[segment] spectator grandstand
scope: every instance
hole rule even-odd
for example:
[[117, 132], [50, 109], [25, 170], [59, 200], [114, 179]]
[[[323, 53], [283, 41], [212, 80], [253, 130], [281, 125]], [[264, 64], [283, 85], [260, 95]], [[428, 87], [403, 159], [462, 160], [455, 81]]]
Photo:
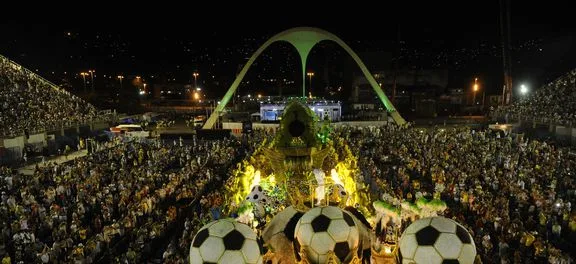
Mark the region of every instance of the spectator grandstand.
[[576, 124], [576, 68], [550, 83], [545, 85], [528, 97], [519, 99], [512, 105], [498, 109], [495, 113], [497, 117], [507, 116], [511, 120], [526, 119], [531, 117], [540, 119], [543, 122], [564, 125]]
[[29, 70], [0, 55], [0, 137], [8, 137], [21, 135], [26, 132], [31, 133], [41, 132], [52, 129], [57, 129], [75, 124], [87, 123], [97, 118], [108, 118], [104, 115], [99, 114], [96, 108], [80, 98], [73, 95]]

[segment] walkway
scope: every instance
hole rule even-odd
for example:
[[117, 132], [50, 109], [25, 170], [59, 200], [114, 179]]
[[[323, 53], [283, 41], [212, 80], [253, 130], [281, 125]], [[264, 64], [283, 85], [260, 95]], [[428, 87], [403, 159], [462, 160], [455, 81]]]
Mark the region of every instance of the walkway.
[[41, 167], [45, 165], [44, 163], [48, 163], [48, 162], [60, 164], [81, 157], [88, 155], [88, 151], [84, 149], [84, 150], [77, 151], [73, 152], [66, 157], [65, 155], [49, 157], [45, 162], [40, 161], [38, 162], [32, 163], [26, 166], [22, 167], [18, 169], [19, 172], [25, 175], [33, 175], [36, 165], [40, 166]]

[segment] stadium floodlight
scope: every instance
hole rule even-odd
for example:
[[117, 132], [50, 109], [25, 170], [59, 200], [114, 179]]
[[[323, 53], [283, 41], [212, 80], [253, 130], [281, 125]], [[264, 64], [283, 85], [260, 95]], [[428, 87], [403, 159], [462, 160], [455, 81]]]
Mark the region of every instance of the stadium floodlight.
[[524, 95], [528, 93], [528, 87], [524, 84], [522, 84], [520, 88], [521, 95], [522, 94]]

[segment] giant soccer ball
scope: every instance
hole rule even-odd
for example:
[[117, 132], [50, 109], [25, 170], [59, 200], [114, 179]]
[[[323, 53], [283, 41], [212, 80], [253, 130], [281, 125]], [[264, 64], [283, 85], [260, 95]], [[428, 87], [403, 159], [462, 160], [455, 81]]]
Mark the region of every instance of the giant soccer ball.
[[303, 215], [304, 213], [297, 210], [292, 206], [286, 208], [274, 216], [274, 217], [262, 232], [262, 236], [265, 246], [274, 252], [274, 257], [277, 261], [276, 263], [295, 263], [293, 245], [295, 229], [298, 221]]
[[475, 261], [476, 251], [474, 242], [471, 236], [463, 226], [450, 219], [442, 217], [430, 217], [417, 220], [407, 227], [403, 233], [399, 242], [400, 256], [402, 263], [417, 263], [440, 264], [446, 263], [463, 264], [471, 264]]
[[215, 263], [229, 264], [233, 263], [242, 264], [262, 264], [261, 250], [261, 246], [257, 241], [257, 236], [247, 225], [237, 222], [233, 219], [221, 219], [207, 224], [195, 235], [190, 248], [189, 258], [190, 264]]
[[369, 260], [371, 255], [371, 248], [373, 237], [372, 239], [373, 233], [371, 232], [372, 228], [370, 224], [366, 219], [362, 213], [355, 208], [350, 206], [344, 208], [345, 211], [349, 212], [355, 221], [359, 231], [359, 237], [360, 241], [359, 246], [357, 250], [357, 254], [362, 257], [363, 260]]
[[[347, 263], [355, 256], [360, 245], [358, 228], [353, 218], [349, 213], [342, 210], [337, 207], [329, 206], [324, 207], [315, 207], [304, 214], [296, 224], [294, 246], [297, 261], [304, 259], [311, 263], [318, 264], [327, 262], [331, 252], [339, 259], [341, 263]], [[301, 255], [301, 249], [304, 255]]]
[[265, 243], [269, 244], [274, 241], [276, 237], [280, 236], [286, 239], [291, 243], [294, 239], [295, 228], [297, 223], [303, 215], [304, 213], [297, 210], [292, 206], [286, 208], [277, 214], [266, 227], [262, 233], [262, 237]]

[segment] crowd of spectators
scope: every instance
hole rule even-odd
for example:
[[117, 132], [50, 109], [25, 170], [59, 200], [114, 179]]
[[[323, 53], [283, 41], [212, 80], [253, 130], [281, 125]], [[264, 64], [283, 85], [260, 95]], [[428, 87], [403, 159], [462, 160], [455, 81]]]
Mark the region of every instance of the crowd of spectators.
[[90, 104], [62, 89], [48, 82], [34, 73], [0, 55], [0, 136], [7, 136], [22, 135], [26, 131], [31, 132], [57, 128], [67, 124], [87, 122], [98, 117], [103, 118], [98, 113], [97, 109]]
[[557, 147], [548, 143], [533, 140], [519, 141], [490, 130], [475, 131], [468, 129], [428, 129], [414, 128], [402, 129], [392, 126], [367, 129], [349, 128], [335, 131], [339, 136], [344, 137], [357, 157], [362, 176], [370, 189], [374, 199], [380, 199], [384, 196], [413, 202], [421, 196], [430, 199], [435, 196], [447, 203], [448, 208], [443, 215], [467, 226], [475, 240], [479, 255], [483, 263], [567, 263], [575, 258], [576, 238], [576, 213], [572, 207], [576, 199], [576, 156], [567, 149]]
[[494, 114], [499, 117], [504, 117], [510, 119], [528, 119], [537, 118], [542, 121], [565, 125], [576, 124], [576, 69], [560, 77], [554, 81], [540, 88], [533, 93], [527, 92], [529, 94], [523, 95], [521, 94], [512, 105], [506, 107], [502, 107], [496, 110]]
[[194, 144], [184, 144], [180, 141], [162, 143], [158, 140], [142, 140], [127, 142], [109, 142], [90, 155], [57, 165], [51, 164], [37, 168], [33, 176], [22, 175], [8, 168], [1, 168], [0, 187], [2, 192], [0, 207], [0, 221], [2, 228], [0, 239], [0, 257], [6, 263], [92, 263], [100, 261], [119, 263], [138, 263], [153, 257], [155, 248], [150, 247], [153, 241], [164, 236], [167, 228], [173, 224], [186, 205], [200, 199], [205, 187], [215, 180], [220, 179], [219, 168], [229, 166], [240, 150], [238, 140], [226, 139], [217, 141], [199, 141]]

